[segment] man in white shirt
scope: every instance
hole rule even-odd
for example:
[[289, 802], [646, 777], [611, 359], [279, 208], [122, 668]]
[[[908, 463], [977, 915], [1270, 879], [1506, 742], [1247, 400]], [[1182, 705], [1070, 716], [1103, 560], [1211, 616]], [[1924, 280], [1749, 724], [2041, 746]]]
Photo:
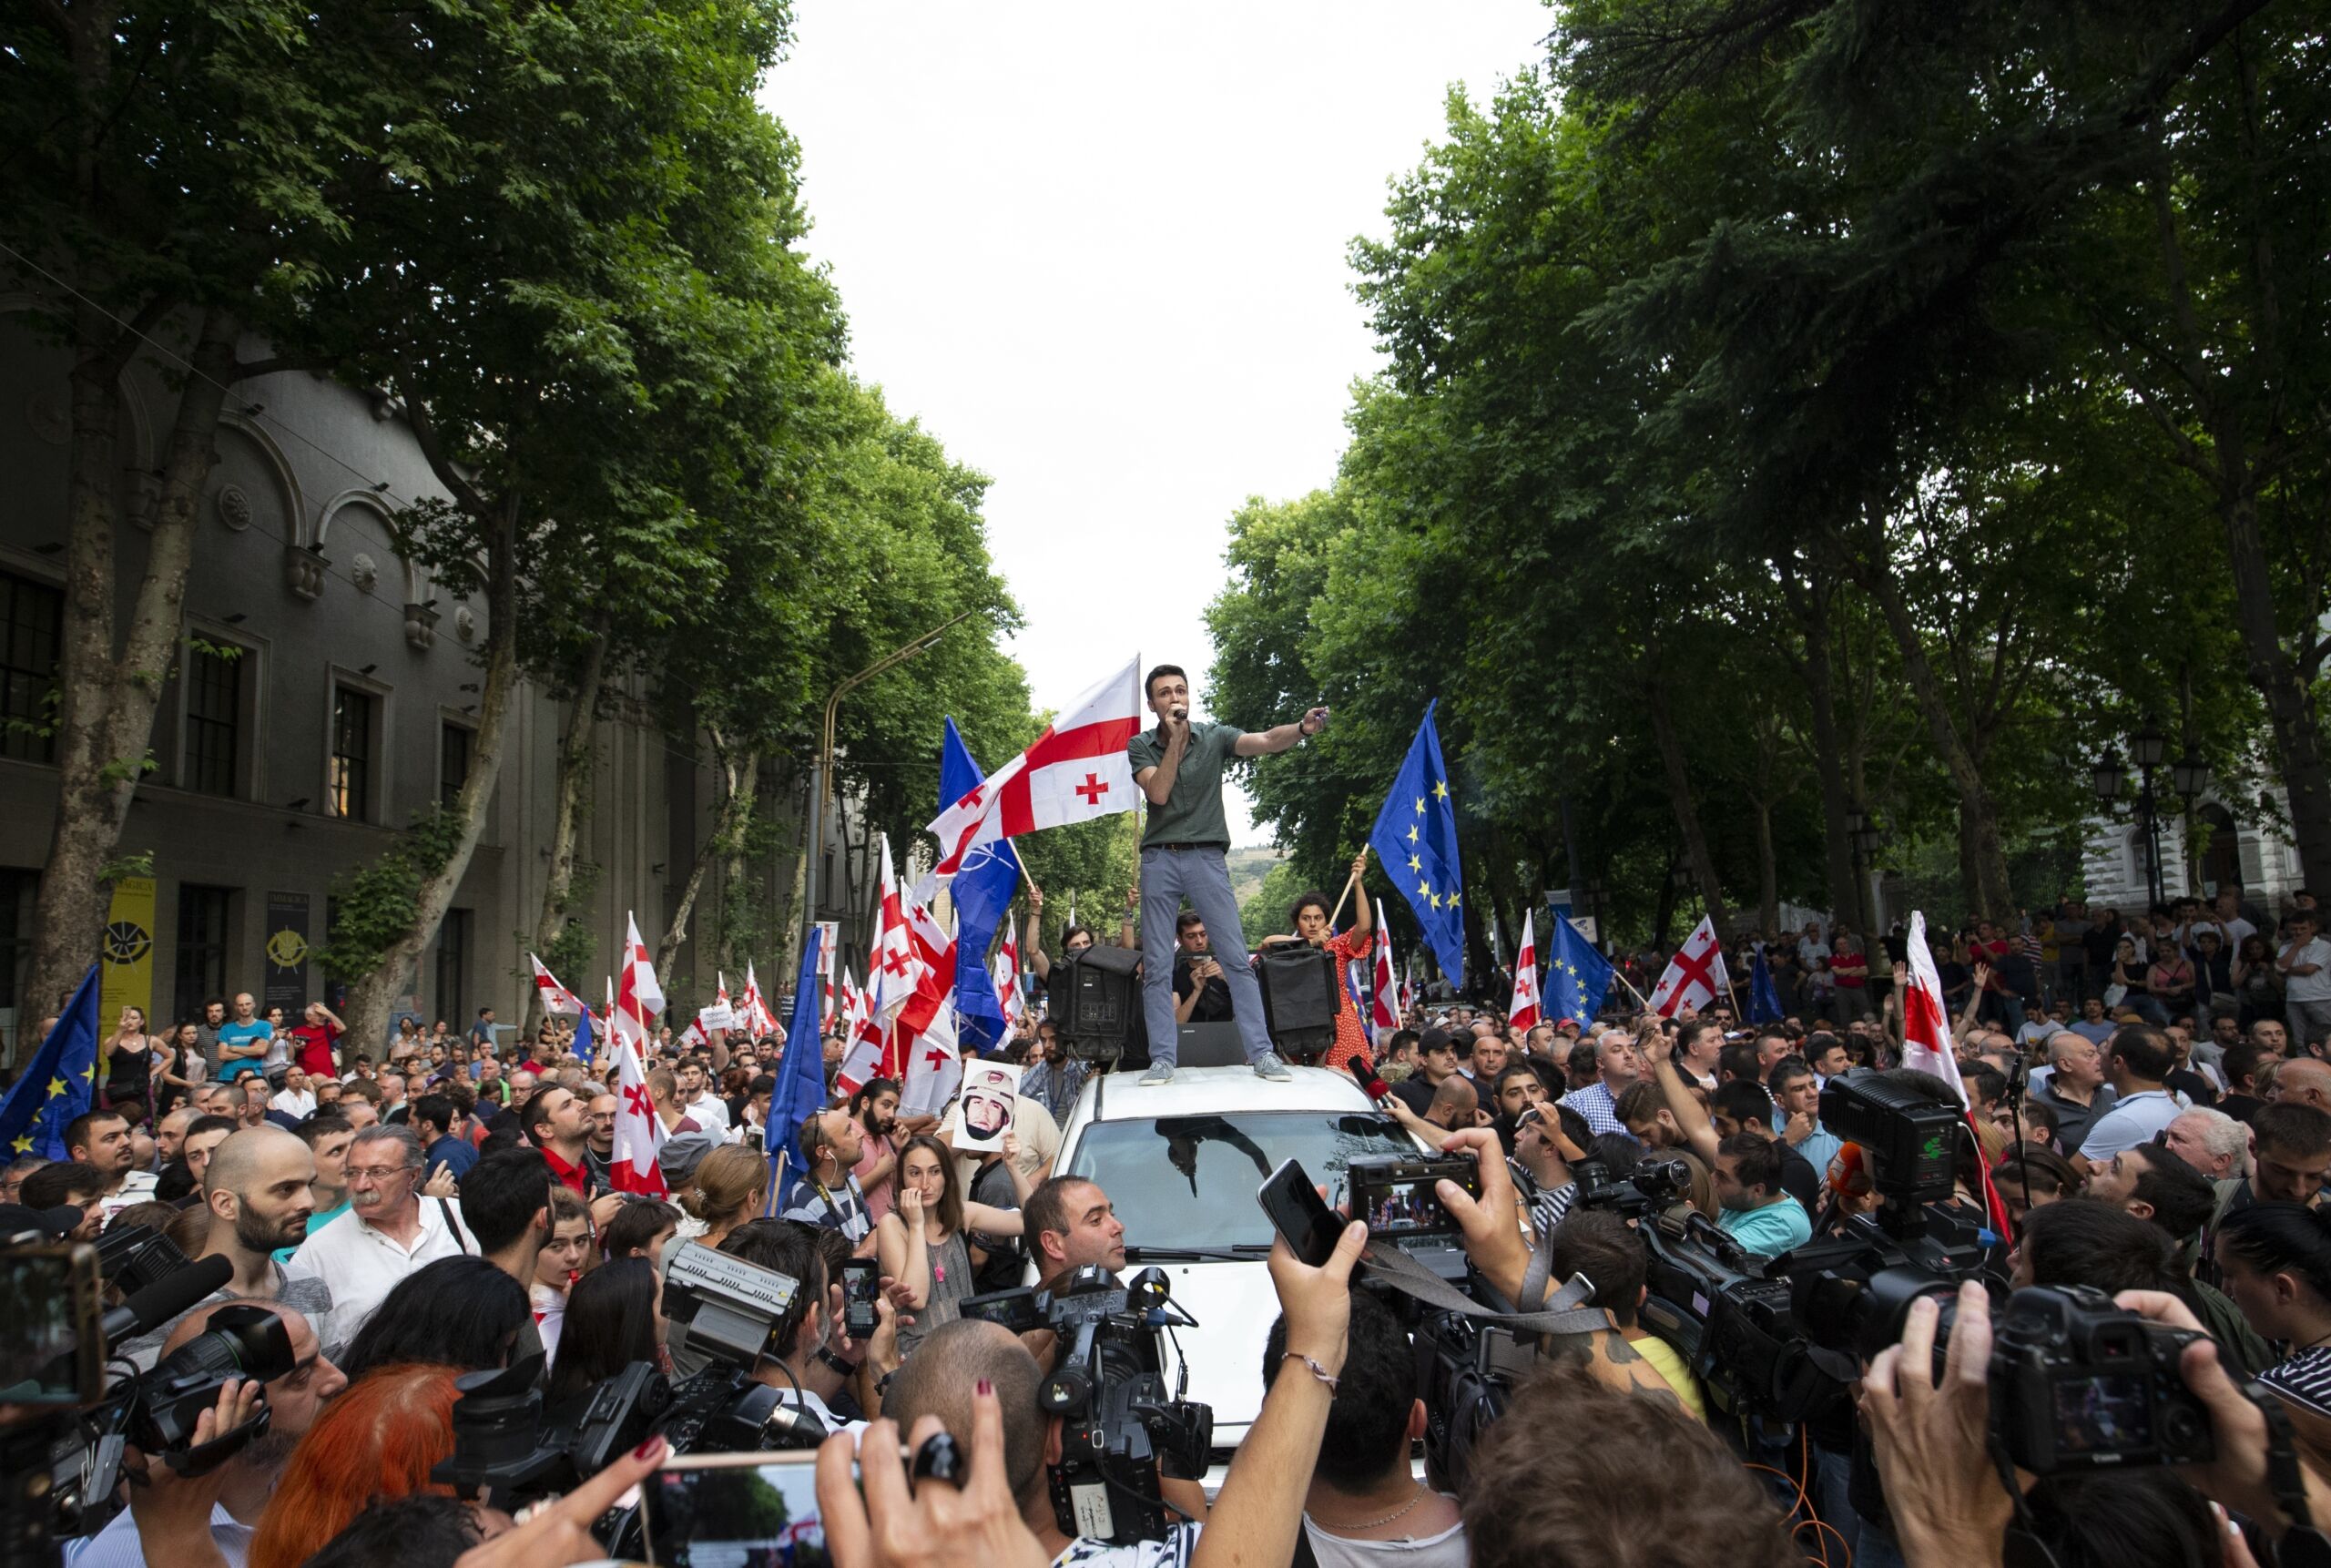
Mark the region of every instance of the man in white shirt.
[[2084, 1170], [2102, 1166], [2124, 1149], [2148, 1142], [2170, 1125], [2184, 1109], [2165, 1089], [2165, 1080], [2175, 1061], [2164, 1033], [2146, 1024], [2123, 1025], [2112, 1037], [2107, 1066], [2116, 1096], [2112, 1108], [2092, 1125], [2078, 1149], [2074, 1163]]
[[[165, 1565], [202, 1560], [202, 1531], [229, 1568], [244, 1568], [257, 1525], [299, 1441], [315, 1421], [325, 1403], [346, 1387], [346, 1379], [324, 1355], [315, 1331], [302, 1313], [277, 1301], [221, 1301], [202, 1305], [181, 1320], [162, 1349], [165, 1356], [177, 1351], [209, 1329], [211, 1316], [225, 1305], [257, 1305], [280, 1316], [290, 1339], [293, 1370], [264, 1385], [270, 1431], [223, 1464], [219, 1496], [203, 1525], [186, 1524], [189, 1536], [148, 1538], [129, 1509], [122, 1511], [74, 1557], [75, 1568], [142, 1568], [149, 1562]], [[157, 1459], [147, 1472], [157, 1487], [199, 1486], [206, 1482], [177, 1478]]]
[[2311, 911], [2301, 910], [2290, 918], [2293, 938], [2276, 958], [2276, 967], [2285, 979], [2286, 1019], [2295, 1051], [2306, 1053], [2331, 1033], [2331, 943], [2320, 935], [2319, 916]]
[[301, 1068], [294, 1064], [286, 1074], [283, 1087], [272, 1096], [271, 1103], [274, 1109], [296, 1119], [305, 1119], [317, 1110], [317, 1101], [310, 1085], [310, 1075]]
[[326, 1281], [332, 1291], [336, 1332], [350, 1339], [392, 1288], [429, 1262], [473, 1251], [447, 1199], [422, 1197], [420, 1188], [426, 1159], [418, 1136], [406, 1127], [378, 1124], [355, 1135], [345, 1159], [350, 1210], [306, 1238], [287, 1265], [287, 1279], [315, 1278]]
[[128, 1121], [118, 1112], [107, 1108], [87, 1112], [67, 1125], [65, 1136], [69, 1159], [90, 1165], [107, 1179], [107, 1186], [101, 1199], [102, 1214], [107, 1221], [121, 1209], [149, 1199], [158, 1179], [154, 1172], [133, 1169], [136, 1160]]
[[1810, 972], [1816, 960], [1827, 960], [1832, 956], [1832, 950], [1823, 939], [1820, 926], [1817, 921], [1808, 921], [1797, 945], [1797, 955], [1801, 966], [1807, 972]]
[[678, 1070], [681, 1105], [685, 1114], [717, 1140], [725, 1140], [731, 1125], [727, 1105], [712, 1089], [707, 1071], [699, 1063], [684, 1062]]

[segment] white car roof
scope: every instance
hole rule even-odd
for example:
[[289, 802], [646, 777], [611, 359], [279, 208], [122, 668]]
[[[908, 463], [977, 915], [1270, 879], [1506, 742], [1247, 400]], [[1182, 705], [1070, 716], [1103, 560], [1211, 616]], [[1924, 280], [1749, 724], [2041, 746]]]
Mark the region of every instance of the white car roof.
[[1258, 1078], [1248, 1065], [1177, 1068], [1169, 1084], [1141, 1087], [1134, 1072], [1116, 1072], [1092, 1080], [1087, 1119], [1096, 1121], [1144, 1120], [1245, 1110], [1355, 1112], [1365, 1114], [1375, 1109], [1357, 1084], [1346, 1072], [1291, 1065], [1288, 1082], [1279, 1083]]

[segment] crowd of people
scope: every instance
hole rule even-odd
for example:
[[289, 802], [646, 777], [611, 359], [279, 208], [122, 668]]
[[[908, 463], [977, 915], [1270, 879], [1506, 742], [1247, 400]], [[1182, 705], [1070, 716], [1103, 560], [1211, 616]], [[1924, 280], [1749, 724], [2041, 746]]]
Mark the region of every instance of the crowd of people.
[[[114, 1349], [142, 1370], [194, 1338], [225, 1305], [259, 1304], [283, 1319], [298, 1364], [264, 1390], [270, 1432], [208, 1478], [142, 1472], [127, 1510], [74, 1552], [75, 1563], [347, 1567], [555, 1560], [572, 1510], [518, 1525], [430, 1480], [452, 1449], [455, 1378], [538, 1359], [546, 1399], [572, 1399], [642, 1359], [680, 1379], [708, 1364], [662, 1308], [673, 1249], [707, 1246], [803, 1282], [752, 1375], [846, 1443], [874, 1431], [945, 1429], [972, 1458], [973, 1484], [944, 1498], [820, 1474], [829, 1539], [847, 1561], [962, 1560], [1106, 1564], [1312, 1561], [1381, 1567], [1637, 1561], [1642, 1540], [1666, 1541], [1665, 1561], [1996, 1561], [2003, 1506], [2069, 1563], [2244, 1562], [2243, 1538], [2213, 1522], [2217, 1498], [2264, 1543], [2292, 1522], [2239, 1466], [2256, 1433], [2213, 1380], [2257, 1380], [2308, 1442], [2331, 1431], [2330, 1067], [2306, 983], [2329, 961], [2303, 907], [2275, 933], [2272, 1002], [2235, 975], [2164, 994], [2068, 962], [2067, 905], [2046, 968], [2018, 965], [2032, 930], [1972, 925], [1953, 1037], [1972, 1115], [1954, 1165], [1958, 1202], [2004, 1206], [1998, 1285], [2092, 1285], [2215, 1346], [2186, 1372], [2225, 1423], [2212, 1470], [2045, 1481], [2017, 1501], [1983, 1472], [1976, 1357], [1990, 1297], [1963, 1299], [1940, 1380], [1926, 1308], [1861, 1381], [1860, 1419], [1808, 1427], [1783, 1487], [1740, 1461], [1772, 1458], [1773, 1438], [1644, 1319], [1645, 1252], [1630, 1219], [1579, 1200], [1582, 1171], [1624, 1182], [1648, 1160], [1681, 1161], [1680, 1207], [1703, 1214], [1747, 1255], [1778, 1261], [1881, 1204], [1863, 1153], [1821, 1124], [1823, 1084], [1868, 1071], [1952, 1105], [1949, 1085], [1900, 1065], [1898, 960], [1842, 1023], [1818, 1012], [1744, 1025], [1728, 1001], [1669, 1019], [1622, 1006], [1514, 1032], [1498, 1012], [1444, 1001], [1358, 1044], [1389, 1086], [1381, 1108], [1427, 1146], [1475, 1158], [1480, 1196], [1440, 1187], [1480, 1278], [1514, 1300], [1534, 1252], [1590, 1284], [1607, 1329], [1545, 1353], [1458, 1484], [1411, 1466], [1425, 1420], [1407, 1327], [1379, 1293], [1348, 1288], [1361, 1228], [1324, 1268], [1272, 1255], [1284, 1316], [1269, 1339], [1262, 1410], [1215, 1498], [1172, 1476], [1165, 1498], [1188, 1522], [1136, 1550], [1064, 1534], [1043, 1479], [1059, 1431], [1034, 1397], [1049, 1348], [958, 1312], [966, 1297], [1087, 1267], [1122, 1270], [1128, 1237], [1099, 1186], [1054, 1171], [1062, 1127], [1091, 1072], [1048, 1019], [1026, 1021], [1003, 1049], [1023, 1069], [999, 1150], [962, 1147], [962, 1115], [902, 1117], [898, 1084], [877, 1079], [788, 1127], [769, 1123], [781, 1038], [653, 1036], [645, 1077], [668, 1198], [616, 1190], [614, 1064], [578, 1056], [568, 1022], [549, 1017], [520, 1044], [485, 1012], [461, 1035], [408, 1020], [378, 1053], [357, 1046], [321, 1003], [290, 1029], [240, 993], [157, 1038], [131, 1009], [105, 1047], [104, 1091], [66, 1132], [67, 1159], [17, 1158], [0, 1171], [9, 1217], [83, 1239], [140, 1226], [231, 1267], [229, 1283], [192, 1310]], [[2159, 911], [2140, 940], [2153, 976], [2258, 942], [2238, 903]], [[1173, 983], [1177, 1015], [1222, 1004], [1204, 922], [1184, 921]], [[849, 1334], [840, 1281], [852, 1258], [875, 1259], [882, 1289], [871, 1334]], [[1762, 945], [1776, 973], [1807, 951], [1833, 975], [1847, 932]], [[1849, 1483], [1857, 1441], [1896, 1483], [1875, 1500]], [[1925, 1473], [1971, 1443], [1977, 1456], [1954, 1493]], [[779, 1214], [769, 1186], [776, 1150], [803, 1175]], [[1323, 940], [1325, 902], [1310, 894], [1289, 915], [1298, 933]], [[830, 1079], [843, 1042], [818, 1040]]]

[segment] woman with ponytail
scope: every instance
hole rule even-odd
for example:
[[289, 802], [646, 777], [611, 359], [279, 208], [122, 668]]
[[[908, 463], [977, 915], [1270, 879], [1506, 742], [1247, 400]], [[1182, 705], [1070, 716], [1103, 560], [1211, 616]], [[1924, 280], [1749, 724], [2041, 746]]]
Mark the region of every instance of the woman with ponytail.
[[2284, 1400], [2316, 1416], [2331, 1420], [2331, 1212], [2291, 1203], [2257, 1204], [2228, 1213], [2216, 1228], [2214, 1247], [2224, 1289], [2262, 1338], [2280, 1343], [2285, 1358], [2262, 1374], [2259, 1380]]

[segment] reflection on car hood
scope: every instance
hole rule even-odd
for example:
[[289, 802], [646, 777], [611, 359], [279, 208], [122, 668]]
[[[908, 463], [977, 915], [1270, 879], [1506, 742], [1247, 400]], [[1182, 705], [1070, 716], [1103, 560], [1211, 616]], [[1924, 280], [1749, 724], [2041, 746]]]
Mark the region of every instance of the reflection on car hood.
[[[1280, 1314], [1277, 1298], [1265, 1263], [1260, 1261], [1158, 1265], [1169, 1277], [1172, 1300], [1200, 1324], [1199, 1329], [1177, 1329], [1182, 1345], [1192, 1352], [1186, 1398], [1212, 1406], [1216, 1447], [1231, 1447], [1242, 1441], [1259, 1409], [1264, 1344], [1270, 1326]], [[1164, 1342], [1168, 1392], [1172, 1391], [1180, 1369], [1172, 1339]]]

